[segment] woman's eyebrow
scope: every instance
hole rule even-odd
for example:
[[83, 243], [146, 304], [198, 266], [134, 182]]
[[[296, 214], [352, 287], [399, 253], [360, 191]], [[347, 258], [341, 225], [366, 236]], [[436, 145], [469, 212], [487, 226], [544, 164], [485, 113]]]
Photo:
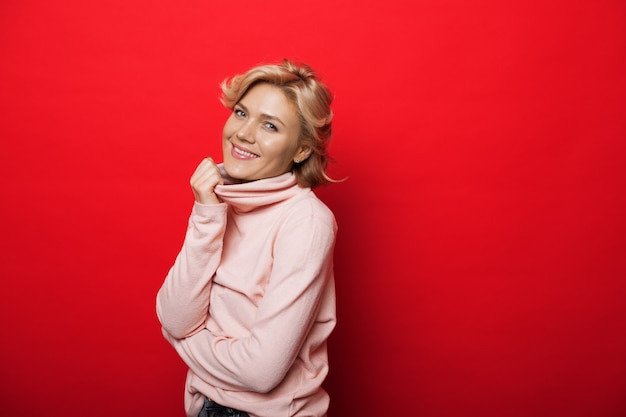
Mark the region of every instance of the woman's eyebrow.
[[276, 116], [271, 115], [271, 114], [264, 113], [260, 115], [263, 117], [263, 118], [272, 120], [277, 122], [284, 126], [285, 126], [284, 122], [279, 118]]
[[[277, 122], [284, 126], [286, 126], [284, 122], [278, 117], [267, 113], [262, 113], [261, 116], [263, 118], [272, 120]], [[236, 105], [242, 108], [245, 112], [249, 114], [249, 110], [241, 101], [236, 104]]]

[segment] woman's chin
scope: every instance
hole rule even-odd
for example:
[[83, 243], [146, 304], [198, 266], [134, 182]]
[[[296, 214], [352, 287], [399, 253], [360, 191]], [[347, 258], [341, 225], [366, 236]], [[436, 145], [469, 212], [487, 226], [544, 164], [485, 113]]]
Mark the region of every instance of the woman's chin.
[[229, 177], [235, 180], [242, 181], [249, 181], [246, 175], [246, 171], [245, 167], [242, 167], [241, 164], [236, 161], [232, 161], [225, 158], [223, 166], [224, 170]]

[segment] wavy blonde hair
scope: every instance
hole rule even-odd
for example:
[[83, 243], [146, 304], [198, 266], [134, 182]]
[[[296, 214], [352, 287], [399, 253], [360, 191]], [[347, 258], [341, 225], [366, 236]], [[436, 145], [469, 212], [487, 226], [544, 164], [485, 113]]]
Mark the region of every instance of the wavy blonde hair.
[[289, 101], [294, 104], [298, 112], [300, 123], [300, 130], [299, 145], [311, 149], [311, 153], [308, 158], [298, 163], [294, 162], [292, 169], [300, 186], [313, 188], [336, 181], [332, 179], [327, 175], [326, 171], [329, 160], [328, 150], [332, 133], [332, 125], [333, 113], [330, 107], [332, 100], [332, 96], [329, 90], [320, 80], [312, 69], [305, 64], [298, 64], [286, 59], [278, 64], [269, 64], [257, 66], [244, 73], [228, 78], [221, 83], [222, 94], [220, 100], [224, 106], [232, 110], [250, 88], [259, 83], [266, 83], [281, 89]]

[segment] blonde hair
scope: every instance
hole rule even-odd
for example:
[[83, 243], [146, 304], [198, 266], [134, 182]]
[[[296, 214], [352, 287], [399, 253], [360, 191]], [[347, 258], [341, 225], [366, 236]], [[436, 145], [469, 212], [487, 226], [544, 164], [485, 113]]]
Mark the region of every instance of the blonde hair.
[[332, 125], [333, 113], [330, 107], [332, 100], [332, 95], [310, 67], [304, 64], [296, 64], [286, 59], [279, 64], [270, 64], [257, 66], [242, 74], [236, 75], [223, 81], [221, 85], [222, 93], [220, 100], [225, 107], [232, 109], [242, 98], [250, 88], [259, 83], [266, 83], [280, 88], [290, 102], [294, 104], [298, 112], [300, 123], [300, 130], [299, 145], [312, 150], [308, 158], [298, 163], [294, 162], [293, 171], [300, 186], [313, 188], [336, 181], [330, 178], [326, 173], [327, 166], [330, 159], [328, 152], [332, 131]]

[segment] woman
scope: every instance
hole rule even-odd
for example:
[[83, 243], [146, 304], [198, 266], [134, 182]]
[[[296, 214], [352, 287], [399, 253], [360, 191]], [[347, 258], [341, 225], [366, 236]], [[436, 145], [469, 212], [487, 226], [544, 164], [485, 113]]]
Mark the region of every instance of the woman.
[[165, 336], [189, 368], [186, 384], [185, 407], [188, 416], [248, 416], [252, 417], [325, 416], [330, 399], [321, 386], [328, 372], [327, 339], [335, 325], [335, 299], [332, 262], [336, 225], [333, 214], [312, 192], [312, 188], [332, 182], [325, 172], [332, 117], [330, 93], [309, 67], [285, 60], [281, 64], [260, 66], [222, 83], [222, 103], [232, 111], [223, 128], [223, 164], [218, 165], [209, 157], [199, 164], [190, 181], [195, 200], [183, 246], [157, 295], [157, 312]]

